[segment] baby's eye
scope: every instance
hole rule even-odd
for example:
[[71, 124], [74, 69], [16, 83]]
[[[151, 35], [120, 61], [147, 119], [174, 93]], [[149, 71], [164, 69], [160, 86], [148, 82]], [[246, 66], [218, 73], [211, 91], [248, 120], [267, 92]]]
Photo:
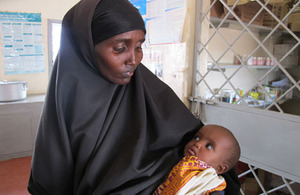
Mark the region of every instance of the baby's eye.
[[206, 147], [207, 149], [212, 150], [213, 148], [214, 147], [210, 144], [207, 144]]
[[199, 141], [200, 138], [197, 136], [196, 136], [193, 138], [197, 141]]

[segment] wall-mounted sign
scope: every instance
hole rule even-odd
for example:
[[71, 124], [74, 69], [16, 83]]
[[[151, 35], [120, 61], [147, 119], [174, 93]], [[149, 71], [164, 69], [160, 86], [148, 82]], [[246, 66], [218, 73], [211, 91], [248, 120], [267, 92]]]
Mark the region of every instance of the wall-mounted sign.
[[37, 13], [29, 13], [7, 12], [0, 12], [1, 38], [2, 38], [4, 66], [5, 74], [20, 74], [41, 72], [45, 71], [44, 57], [43, 50], [42, 31], [41, 14]]
[[146, 24], [147, 32], [147, 41], [151, 44], [179, 43], [182, 41], [182, 37], [183, 31], [186, 12], [186, 0], [129, 0], [135, 7], [137, 7], [143, 17]]

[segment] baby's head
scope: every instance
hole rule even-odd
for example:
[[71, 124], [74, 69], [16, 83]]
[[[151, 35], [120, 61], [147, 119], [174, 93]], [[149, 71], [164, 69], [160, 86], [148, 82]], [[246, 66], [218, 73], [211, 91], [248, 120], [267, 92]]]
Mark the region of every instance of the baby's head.
[[198, 157], [202, 161], [203, 161], [215, 169], [218, 174], [220, 174], [228, 171], [235, 166], [238, 161], [240, 157], [240, 147], [238, 142], [232, 133], [227, 129], [221, 126], [215, 125], [205, 125], [198, 131], [193, 139], [189, 142], [187, 144], [184, 149], [184, 156], [192, 155]]

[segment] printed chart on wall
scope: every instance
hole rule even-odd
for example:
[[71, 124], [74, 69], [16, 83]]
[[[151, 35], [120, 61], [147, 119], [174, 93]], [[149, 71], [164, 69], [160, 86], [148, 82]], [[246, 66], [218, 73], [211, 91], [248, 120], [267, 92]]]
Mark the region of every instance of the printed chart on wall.
[[150, 29], [148, 35], [150, 44], [178, 43], [182, 41], [182, 37], [183, 31], [186, 12], [186, 0], [147, 0], [147, 29]]
[[186, 0], [129, 0], [140, 12], [143, 17], [146, 24], [148, 30], [147, 35], [150, 44], [180, 43], [181, 42], [186, 12]]
[[45, 71], [44, 57], [43, 50], [42, 31], [41, 14], [37, 13], [29, 13], [7, 12], [0, 12], [1, 38], [2, 38], [4, 66], [5, 74], [9, 75], [14, 74], [21, 74], [43, 72]]

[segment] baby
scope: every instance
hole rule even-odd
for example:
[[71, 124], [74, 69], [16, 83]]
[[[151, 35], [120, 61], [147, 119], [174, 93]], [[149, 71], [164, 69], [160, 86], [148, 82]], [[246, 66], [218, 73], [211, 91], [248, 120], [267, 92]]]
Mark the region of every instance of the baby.
[[226, 183], [223, 177], [218, 175], [228, 171], [234, 167], [240, 158], [240, 147], [238, 142], [232, 133], [224, 127], [216, 125], [205, 125], [199, 130], [191, 141], [187, 143], [184, 149], [184, 158], [173, 168], [165, 182], [158, 187], [154, 193], [154, 195], [173, 194], [179, 195], [183, 194], [200, 195], [205, 195], [223, 191], [226, 187]]

